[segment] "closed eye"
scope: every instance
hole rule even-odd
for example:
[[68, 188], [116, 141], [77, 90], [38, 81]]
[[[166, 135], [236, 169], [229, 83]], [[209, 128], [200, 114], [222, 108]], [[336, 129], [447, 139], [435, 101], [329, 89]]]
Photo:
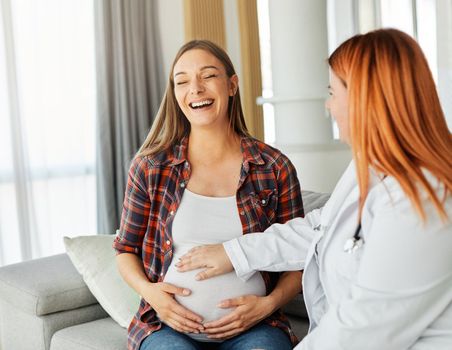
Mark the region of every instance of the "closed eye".
[[180, 81], [175, 84], [177, 85], [182, 85], [187, 83], [187, 81]]
[[218, 76], [215, 74], [209, 74], [211, 75], [207, 75], [202, 78], [207, 79], [213, 78]]

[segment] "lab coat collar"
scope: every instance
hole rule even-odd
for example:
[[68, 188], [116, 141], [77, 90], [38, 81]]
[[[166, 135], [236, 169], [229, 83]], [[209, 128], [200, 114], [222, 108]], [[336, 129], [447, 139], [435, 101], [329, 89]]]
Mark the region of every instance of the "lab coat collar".
[[357, 200], [359, 196], [359, 191], [356, 176], [355, 162], [352, 160], [337, 184], [330, 198], [323, 209], [321, 221], [322, 231], [331, 228], [333, 221], [337, 221], [340, 213], [350, 204]]

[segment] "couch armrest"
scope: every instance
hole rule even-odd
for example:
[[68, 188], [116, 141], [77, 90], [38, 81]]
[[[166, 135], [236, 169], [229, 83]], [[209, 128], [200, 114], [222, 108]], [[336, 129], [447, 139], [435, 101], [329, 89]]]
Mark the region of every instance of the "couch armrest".
[[0, 349], [7, 350], [25, 349], [42, 350], [49, 350], [51, 341], [53, 334], [62, 329], [107, 317], [108, 315], [99, 304], [95, 304], [75, 309], [51, 313], [43, 316], [31, 315], [0, 299], [0, 330], [1, 334], [0, 341]]
[[5, 266], [0, 268], [0, 298], [20, 310], [32, 315], [40, 316], [62, 311], [75, 309], [97, 303], [97, 301], [88, 289], [81, 276], [74, 267], [67, 254], [61, 254], [44, 258], [32, 260], [16, 264]]

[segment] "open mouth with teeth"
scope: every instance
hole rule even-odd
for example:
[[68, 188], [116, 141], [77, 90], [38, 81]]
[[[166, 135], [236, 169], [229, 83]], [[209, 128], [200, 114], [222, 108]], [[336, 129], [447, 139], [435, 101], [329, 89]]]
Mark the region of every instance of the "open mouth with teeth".
[[210, 99], [206, 99], [206, 100], [195, 102], [188, 103], [190, 104], [188, 105], [193, 109], [200, 109], [208, 107], [212, 105], [214, 101], [215, 100]]

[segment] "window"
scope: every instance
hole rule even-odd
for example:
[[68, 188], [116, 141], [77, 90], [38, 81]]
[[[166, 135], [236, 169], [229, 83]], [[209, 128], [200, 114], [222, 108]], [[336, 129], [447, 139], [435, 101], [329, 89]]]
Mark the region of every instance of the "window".
[[435, 0], [400, 0], [396, 1], [386, 0], [380, 0], [381, 8], [381, 27], [391, 27], [399, 29], [407, 33], [416, 38], [423, 50], [426, 56], [436, 83], [438, 76], [437, 57], [436, 12]]
[[[412, 36], [416, 39], [422, 48], [427, 59], [435, 81], [438, 82], [437, 45], [436, 0], [361, 0], [352, 2], [354, 7], [351, 11], [350, 16], [351, 20], [360, 24], [357, 29], [362, 33], [378, 28], [396, 28], [403, 31]], [[339, 14], [335, 11], [329, 19], [329, 28], [333, 28], [333, 30], [339, 30], [332, 23]], [[334, 127], [334, 137], [338, 138], [337, 127], [333, 121]], [[339, 42], [330, 43], [330, 47], [335, 48], [341, 43]], [[341, 0], [329, 0], [331, 4], [339, 4]]]
[[269, 9], [268, 0], [257, 0], [258, 17], [259, 33], [259, 37], [262, 79], [262, 97], [264, 98], [263, 103], [264, 127], [264, 139], [266, 143], [275, 144], [275, 119], [274, 108], [271, 103], [266, 103], [264, 99], [273, 97], [272, 73], [271, 62], [270, 26]]
[[[0, 82], [0, 148], [0, 265], [57, 253], [64, 251], [62, 239], [64, 235], [94, 234], [96, 230], [95, 189], [95, 115], [96, 111], [94, 39], [94, 8], [92, 0], [15, 0], [6, 2], [11, 6], [3, 6], [2, 37], [0, 41], [0, 70], [8, 73], [9, 80]], [[3, 37], [11, 39], [3, 41]]]

